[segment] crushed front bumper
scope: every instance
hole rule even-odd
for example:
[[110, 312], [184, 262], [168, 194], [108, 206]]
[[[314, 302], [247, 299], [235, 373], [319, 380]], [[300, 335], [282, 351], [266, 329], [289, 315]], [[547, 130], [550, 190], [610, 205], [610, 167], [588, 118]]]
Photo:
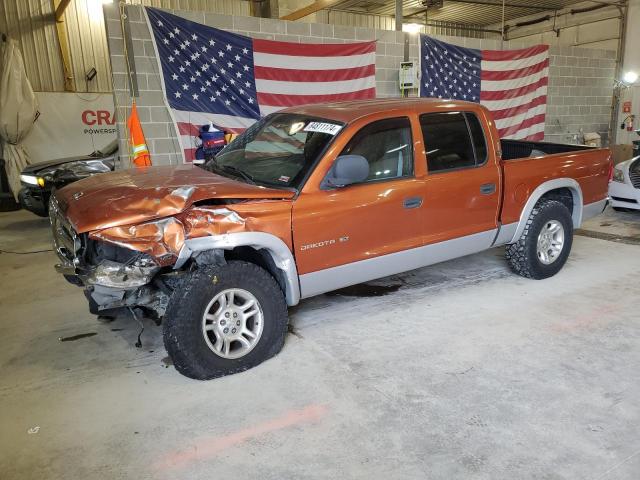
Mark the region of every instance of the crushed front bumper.
[[62, 213], [54, 197], [52, 197], [49, 207], [49, 215], [52, 227], [54, 249], [60, 261], [55, 267], [56, 271], [64, 276], [69, 281], [85, 288], [85, 294], [88, 298], [91, 312], [96, 313], [117, 308], [139, 306], [144, 306], [154, 310], [162, 316], [168, 300], [168, 295], [153, 285], [154, 278], [161, 268], [151, 259], [138, 252], [136, 260], [124, 263], [103, 259], [94, 264], [86, 262], [87, 239], [78, 235]]

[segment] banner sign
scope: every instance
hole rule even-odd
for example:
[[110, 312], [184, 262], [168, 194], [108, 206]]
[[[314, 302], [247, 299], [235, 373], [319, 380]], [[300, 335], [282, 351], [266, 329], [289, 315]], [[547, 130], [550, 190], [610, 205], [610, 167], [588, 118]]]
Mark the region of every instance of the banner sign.
[[37, 163], [56, 159], [82, 155], [86, 155], [105, 146], [117, 138], [117, 132], [112, 94], [80, 93], [36, 92], [40, 114], [32, 129], [23, 142], [33, 163]]

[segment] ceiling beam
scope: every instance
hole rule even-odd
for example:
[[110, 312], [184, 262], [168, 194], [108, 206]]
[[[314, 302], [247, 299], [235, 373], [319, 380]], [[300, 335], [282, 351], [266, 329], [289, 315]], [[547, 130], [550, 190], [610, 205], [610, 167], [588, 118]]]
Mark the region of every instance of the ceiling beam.
[[[66, 25], [63, 17], [64, 11], [70, 2], [70, 0], [54, 0], [54, 4], [56, 20], [56, 32], [59, 43], [62, 62], [64, 85], [66, 91], [75, 91], [75, 84], [72, 71], [71, 60], [71, 55], [68, 40], [68, 35]], [[58, 12], [61, 12], [60, 17], [58, 17]]]
[[60, 21], [66, 9], [70, 3], [71, 0], [62, 0], [58, 2], [56, 2], [57, 4], [55, 11], [55, 17], [56, 21]]
[[280, 17], [281, 20], [287, 20], [294, 21], [312, 14], [324, 9], [329, 8], [336, 5], [345, 0], [318, 0], [313, 3], [307, 6]]
[[[556, 9], [550, 6], [546, 7], [539, 6], [533, 5], [528, 5], [520, 3], [514, 3], [506, 2], [505, 5], [507, 7], [514, 8], [518, 8], [542, 11], [552, 11]], [[502, 7], [502, 2], [494, 2], [478, 0], [450, 0], [449, 4], [450, 3], [460, 3], [481, 5], [490, 6], [495, 6]]]

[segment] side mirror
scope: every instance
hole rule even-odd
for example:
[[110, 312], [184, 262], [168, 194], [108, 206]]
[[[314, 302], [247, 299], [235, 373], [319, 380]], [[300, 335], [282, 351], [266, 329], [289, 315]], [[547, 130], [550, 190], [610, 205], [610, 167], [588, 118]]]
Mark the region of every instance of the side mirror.
[[369, 175], [369, 163], [362, 155], [344, 155], [338, 157], [335, 161], [329, 172], [321, 184], [321, 188], [325, 189], [330, 188], [338, 188], [364, 181]]

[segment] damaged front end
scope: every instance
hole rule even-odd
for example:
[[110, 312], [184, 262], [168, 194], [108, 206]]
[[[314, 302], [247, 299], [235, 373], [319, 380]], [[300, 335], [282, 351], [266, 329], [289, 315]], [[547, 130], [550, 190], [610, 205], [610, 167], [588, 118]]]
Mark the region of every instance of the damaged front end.
[[[150, 187], [134, 174], [111, 174], [123, 178], [108, 178], [106, 184], [114, 184], [109, 191], [92, 184], [88, 188], [80, 181], [52, 195], [49, 210], [55, 249], [61, 262], [55, 268], [71, 283], [84, 287], [93, 314], [101, 314], [123, 308], [142, 307], [158, 319], [163, 317], [175, 286], [183, 277], [201, 266], [222, 263], [228, 259], [249, 259], [271, 272], [294, 305], [299, 297], [298, 281], [291, 249], [291, 192], [249, 185], [214, 176], [212, 185], [224, 193], [205, 192], [191, 185], [171, 187]], [[144, 185], [144, 194], [124, 191], [136, 183]], [[230, 196], [233, 189], [239, 192], [238, 198]], [[190, 170], [178, 169], [186, 175], [193, 174]], [[128, 187], [116, 186], [122, 180]]]
[[121, 308], [142, 307], [152, 312], [158, 318], [163, 317], [171, 292], [170, 283], [175, 280], [176, 274], [171, 268], [165, 276], [161, 271], [163, 266], [149, 254], [107, 242], [97, 241], [86, 234], [77, 234], [72, 226], [61, 213], [55, 198], [52, 198], [49, 214], [52, 227], [54, 248], [61, 262], [54, 267], [70, 282], [83, 287], [90, 306], [90, 311], [95, 314], [102, 314]]

